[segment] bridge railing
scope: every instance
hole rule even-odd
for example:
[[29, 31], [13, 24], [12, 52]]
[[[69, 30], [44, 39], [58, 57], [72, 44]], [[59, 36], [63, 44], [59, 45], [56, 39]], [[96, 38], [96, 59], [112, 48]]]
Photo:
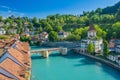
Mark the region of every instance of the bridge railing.
[[47, 50], [48, 51], [59, 50], [62, 48], [50, 48], [48, 49], [43, 49], [37, 50], [33, 50], [29, 51], [32, 53], [33, 52], [45, 51]]

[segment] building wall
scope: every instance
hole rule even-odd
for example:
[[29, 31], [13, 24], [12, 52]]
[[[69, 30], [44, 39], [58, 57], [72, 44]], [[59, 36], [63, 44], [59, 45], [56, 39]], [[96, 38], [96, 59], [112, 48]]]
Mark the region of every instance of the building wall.
[[97, 53], [101, 52], [102, 54], [103, 51], [103, 40], [101, 39], [97, 40], [88, 40], [88, 44], [92, 43], [93, 44], [94, 44], [96, 54]]
[[0, 34], [6, 34], [6, 31], [2, 30], [1, 29]]
[[18, 33], [17, 32], [16, 28], [15, 30], [13, 29], [11, 30], [10, 30], [7, 32], [14, 34]]
[[89, 31], [88, 34], [88, 38], [93, 38], [91, 37], [95, 38], [96, 36], [96, 32], [95, 31], [91, 32], [93, 31]]
[[120, 48], [118, 47], [116, 47], [115, 50], [115, 52], [120, 54]]
[[58, 35], [58, 38], [65, 38], [64, 35]]
[[108, 57], [107, 58], [112, 61], [116, 61], [116, 57], [112, 55], [108, 55]]

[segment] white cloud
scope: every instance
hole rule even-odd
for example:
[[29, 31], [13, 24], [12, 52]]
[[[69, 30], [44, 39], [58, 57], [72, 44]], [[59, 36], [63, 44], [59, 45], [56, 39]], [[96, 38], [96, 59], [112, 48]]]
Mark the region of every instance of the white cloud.
[[8, 9], [9, 9], [11, 8], [6, 6], [0, 5], [0, 7]]
[[0, 5], [0, 7], [5, 9], [12, 10], [18, 10], [13, 8], [12, 8], [8, 6]]
[[6, 10], [1, 10], [0, 13], [1, 16], [7, 17], [13, 15], [17, 16], [21, 16], [21, 17], [25, 15], [24, 13], [20, 12], [17, 11], [17, 9], [11, 8], [7, 6], [1, 5], [0, 6], [2, 8]]
[[0, 16], [7, 17], [12, 16], [10, 15], [15, 15], [17, 17], [18, 16], [23, 17], [25, 14], [21, 12], [13, 12], [7, 11], [9, 12], [5, 11], [0, 11]]

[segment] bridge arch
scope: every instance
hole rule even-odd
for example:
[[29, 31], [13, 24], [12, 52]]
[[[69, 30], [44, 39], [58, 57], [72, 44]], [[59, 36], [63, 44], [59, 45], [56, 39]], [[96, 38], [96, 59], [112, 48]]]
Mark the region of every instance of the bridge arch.
[[44, 57], [46, 58], [49, 57], [50, 54], [55, 51], [59, 51], [62, 55], [66, 55], [67, 53], [67, 48], [49, 48], [51, 49], [46, 49], [34, 50], [31, 51], [31, 55], [34, 54], [40, 54]]

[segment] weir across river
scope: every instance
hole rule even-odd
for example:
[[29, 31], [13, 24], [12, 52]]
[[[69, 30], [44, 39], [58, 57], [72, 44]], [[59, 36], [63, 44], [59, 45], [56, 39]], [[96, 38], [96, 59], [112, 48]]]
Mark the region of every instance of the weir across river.
[[31, 55], [34, 54], [41, 54], [43, 57], [48, 58], [51, 53], [55, 51], [59, 51], [62, 55], [67, 55], [67, 48], [51, 48], [47, 49], [43, 49], [37, 50], [32, 50], [30, 51]]

